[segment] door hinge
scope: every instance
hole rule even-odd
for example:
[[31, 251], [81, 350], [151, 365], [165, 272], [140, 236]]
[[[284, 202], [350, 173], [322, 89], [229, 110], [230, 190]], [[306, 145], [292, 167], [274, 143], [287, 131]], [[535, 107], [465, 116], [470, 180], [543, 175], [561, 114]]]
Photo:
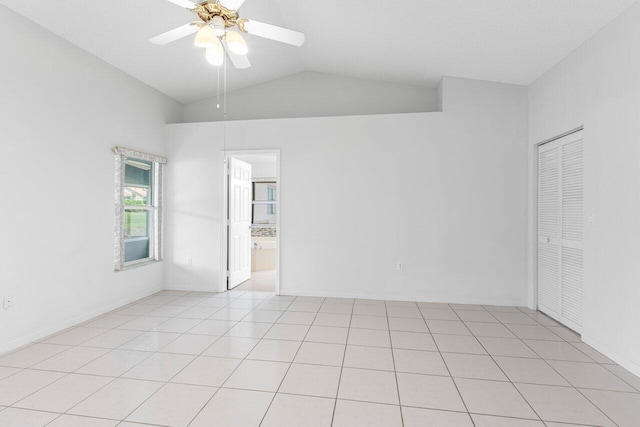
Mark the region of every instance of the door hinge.
[[226, 277], [229, 278], [230, 276], [230, 271], [226, 271]]

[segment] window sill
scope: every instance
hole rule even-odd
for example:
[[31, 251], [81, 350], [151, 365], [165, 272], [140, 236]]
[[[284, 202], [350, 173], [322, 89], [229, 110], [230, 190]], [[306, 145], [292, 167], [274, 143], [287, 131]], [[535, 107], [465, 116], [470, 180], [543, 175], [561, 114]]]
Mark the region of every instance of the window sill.
[[145, 266], [162, 262], [162, 260], [150, 259], [147, 260], [140, 261], [127, 264], [126, 264], [119, 270], [115, 270], [115, 272], [120, 272]]

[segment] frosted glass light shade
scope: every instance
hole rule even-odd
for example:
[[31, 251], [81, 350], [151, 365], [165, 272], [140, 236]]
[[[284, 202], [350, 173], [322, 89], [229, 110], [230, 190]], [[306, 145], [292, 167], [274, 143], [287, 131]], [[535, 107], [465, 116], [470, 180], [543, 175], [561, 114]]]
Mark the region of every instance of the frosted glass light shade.
[[248, 47], [244, 39], [238, 32], [234, 31], [228, 31], [225, 37], [227, 45], [230, 51], [238, 55], [246, 55], [248, 52]]
[[195, 42], [195, 46], [200, 47], [208, 48], [210, 47], [214, 47], [216, 43], [220, 43], [217, 37], [213, 28], [212, 29], [209, 25], [205, 25], [201, 27], [196, 36]]
[[220, 16], [217, 15], [213, 17], [211, 21], [215, 35], [220, 37], [224, 36], [226, 27], [225, 20]]
[[206, 58], [209, 63], [214, 66], [219, 66], [223, 64], [224, 58], [224, 52], [223, 47], [219, 40], [216, 38], [217, 43], [213, 46], [206, 48]]

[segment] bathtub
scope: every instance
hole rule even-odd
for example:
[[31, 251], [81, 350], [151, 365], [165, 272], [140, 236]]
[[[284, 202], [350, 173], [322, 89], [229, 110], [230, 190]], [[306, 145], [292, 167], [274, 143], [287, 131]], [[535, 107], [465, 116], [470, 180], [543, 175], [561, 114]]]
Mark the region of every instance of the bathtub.
[[251, 271], [257, 272], [260, 271], [266, 271], [275, 270], [276, 266], [276, 239], [273, 237], [252, 237], [252, 267]]

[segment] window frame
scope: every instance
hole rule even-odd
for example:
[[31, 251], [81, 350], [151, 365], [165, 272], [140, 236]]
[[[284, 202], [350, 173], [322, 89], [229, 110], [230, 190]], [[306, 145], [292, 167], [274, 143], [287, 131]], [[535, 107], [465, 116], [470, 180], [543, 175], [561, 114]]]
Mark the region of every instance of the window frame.
[[[276, 208], [271, 212], [267, 213], [275, 216], [278, 204], [277, 197], [278, 199], [278, 182], [276, 178], [252, 178], [252, 199], [251, 222], [251, 228], [276, 228], [276, 224], [255, 224], [255, 207], [259, 205], [266, 205], [269, 212], [269, 208]], [[275, 200], [267, 200], [259, 201], [255, 200], [256, 188], [256, 184], [274, 184], [275, 190]]]
[[[163, 260], [163, 193], [164, 167], [167, 162], [167, 158], [120, 147], [114, 147], [113, 152], [115, 156], [115, 205], [114, 270], [119, 271]], [[126, 209], [143, 209], [152, 213], [151, 224], [153, 230], [149, 230], [150, 257], [143, 259], [125, 262], [125, 213]], [[126, 206], [124, 200], [126, 159], [142, 160], [152, 163], [151, 174], [151, 191], [149, 195], [151, 202], [148, 206]]]

